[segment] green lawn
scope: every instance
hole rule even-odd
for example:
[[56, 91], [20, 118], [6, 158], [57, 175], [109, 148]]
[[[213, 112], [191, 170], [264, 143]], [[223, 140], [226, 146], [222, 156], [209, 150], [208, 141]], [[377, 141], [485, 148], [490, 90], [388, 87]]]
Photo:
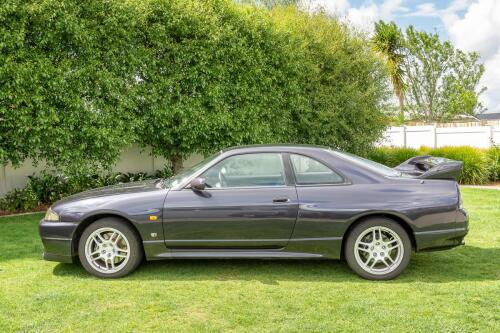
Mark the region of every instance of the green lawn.
[[113, 332], [144, 331], [202, 331], [291, 332], [318, 331], [464, 332], [479, 331], [500, 332], [500, 191], [491, 190], [463, 189], [464, 201], [471, 215], [470, 232], [466, 239], [466, 246], [447, 251], [415, 254], [408, 268], [397, 280], [385, 282], [371, 282], [360, 279], [349, 270], [345, 263], [338, 261], [169, 261], [143, 264], [135, 274], [119, 280], [101, 280], [91, 277], [79, 265], [61, 264], [41, 260], [42, 247], [37, 232], [37, 223], [42, 214], [0, 218], [0, 332], [21, 331]]

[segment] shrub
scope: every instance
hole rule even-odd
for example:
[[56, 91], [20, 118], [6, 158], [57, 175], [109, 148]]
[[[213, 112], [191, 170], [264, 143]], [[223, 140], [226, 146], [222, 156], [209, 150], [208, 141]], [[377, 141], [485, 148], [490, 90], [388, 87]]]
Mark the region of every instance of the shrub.
[[499, 181], [500, 179], [500, 146], [494, 146], [487, 150], [486, 149], [486, 153], [490, 164], [490, 180], [493, 181]]
[[25, 189], [30, 189], [41, 203], [51, 203], [56, 201], [60, 199], [71, 192], [70, 186], [64, 177], [55, 175], [47, 174], [42, 174], [38, 176], [33, 175], [28, 177], [28, 182]]
[[380, 147], [370, 151], [367, 156], [367, 158], [390, 167], [394, 167], [402, 163], [412, 157], [419, 155], [418, 150], [412, 148], [394, 147]]
[[163, 169], [157, 170], [156, 170], [154, 174], [154, 178], [163, 178], [165, 179], [170, 177], [174, 175], [173, 169], [170, 166], [166, 165]]
[[434, 149], [428, 146], [421, 146], [418, 150], [419, 155], [430, 155], [430, 152]]
[[36, 195], [29, 186], [22, 189], [15, 189], [9, 192], [5, 197], [0, 199], [0, 211], [6, 211], [13, 212], [31, 210], [39, 206], [39, 202]]
[[0, 199], [0, 210], [13, 212], [31, 210], [37, 207], [41, 204], [48, 205], [69, 195], [91, 189], [105, 186], [158, 178], [169, 178], [172, 174], [171, 170], [168, 166], [162, 170], [158, 170], [152, 175], [145, 172], [131, 173], [114, 173], [102, 175], [94, 174], [86, 174], [75, 176], [69, 176], [46, 173], [29, 176], [26, 187], [22, 189], [15, 189], [9, 192], [4, 198]]

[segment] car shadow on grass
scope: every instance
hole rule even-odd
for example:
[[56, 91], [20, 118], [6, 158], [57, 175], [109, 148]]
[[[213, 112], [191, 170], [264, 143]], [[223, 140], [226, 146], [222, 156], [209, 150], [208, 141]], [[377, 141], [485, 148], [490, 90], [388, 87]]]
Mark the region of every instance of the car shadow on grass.
[[[214, 259], [204, 260], [176, 260], [145, 262], [140, 266], [136, 272], [122, 279], [125, 280], [199, 281], [259, 281], [264, 284], [279, 284], [279, 281], [338, 282], [370, 282], [360, 278], [352, 272], [343, 260], [219, 260]], [[498, 260], [500, 256], [500, 248], [484, 248], [469, 246], [466, 246], [448, 251], [414, 254], [408, 267], [399, 278], [383, 283], [408, 283], [412, 282], [441, 283], [467, 281], [482, 281], [499, 279]], [[61, 277], [68, 276], [93, 279], [79, 264], [57, 264], [53, 271], [54, 275]]]

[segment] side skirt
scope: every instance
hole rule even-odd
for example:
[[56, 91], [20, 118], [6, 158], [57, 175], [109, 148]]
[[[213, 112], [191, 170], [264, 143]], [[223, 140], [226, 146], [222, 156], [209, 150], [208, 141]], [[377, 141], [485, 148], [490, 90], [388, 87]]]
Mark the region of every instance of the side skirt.
[[147, 241], [143, 242], [144, 249], [147, 260], [176, 259], [213, 259], [217, 258], [226, 259], [245, 259], [243, 258], [254, 259], [339, 259], [341, 255], [342, 237], [330, 237], [326, 238], [313, 238], [291, 239], [286, 247], [281, 249], [211, 249], [207, 248], [201, 249], [168, 249], [163, 240]]
[[222, 250], [198, 250], [176, 250], [157, 254], [157, 257], [167, 259], [173, 259], [177, 258], [182, 259], [241, 259], [249, 258], [260, 259], [298, 259], [321, 258], [324, 256], [317, 254], [289, 252], [283, 251], [261, 250], [230, 250], [226, 249]]

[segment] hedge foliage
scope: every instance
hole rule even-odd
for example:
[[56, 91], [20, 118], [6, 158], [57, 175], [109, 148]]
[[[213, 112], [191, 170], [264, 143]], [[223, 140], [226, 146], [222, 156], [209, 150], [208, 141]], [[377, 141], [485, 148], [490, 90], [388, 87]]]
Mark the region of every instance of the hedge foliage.
[[297, 38], [300, 44], [293, 47], [299, 52], [301, 65], [306, 67], [305, 77], [301, 78], [299, 84], [306, 93], [301, 96], [308, 101], [302, 109], [291, 108], [297, 137], [292, 137], [287, 141], [300, 143], [324, 145], [355, 153], [363, 153], [372, 147], [372, 143], [381, 138], [387, 119], [381, 110], [385, 110], [385, 104], [389, 98], [387, 83], [387, 73], [380, 68], [381, 64], [377, 61], [370, 44], [362, 35], [353, 32], [345, 25], [324, 15], [314, 15], [298, 12], [292, 7], [276, 7], [272, 12], [272, 17], [281, 32]]
[[495, 146], [487, 150], [487, 157], [489, 161], [490, 165], [490, 180], [493, 181], [500, 181], [500, 146]]
[[369, 152], [367, 158], [390, 167], [394, 167], [402, 163], [412, 157], [420, 155], [419, 150], [411, 148], [395, 147], [377, 147]]
[[132, 47], [136, 42], [137, 34], [132, 32], [138, 25], [134, 8], [119, 1], [38, 1], [4, 0], [0, 9], [0, 162], [18, 164], [29, 157], [36, 161], [42, 159], [59, 169], [98, 168], [115, 160], [124, 146], [133, 138], [130, 113], [134, 106], [134, 95], [129, 92], [134, 84], [136, 68], [142, 63], [137, 48]]
[[387, 122], [382, 112], [387, 90], [384, 68], [370, 49], [366, 38], [324, 14], [303, 13], [293, 8], [269, 9], [239, 5], [229, 0], [183, 0], [101, 1], [47, 0], [43, 1], [3, 0], [0, 11], [0, 163], [19, 164], [27, 158], [47, 161], [50, 167], [68, 173], [83, 174], [112, 165], [123, 149], [132, 142], [151, 146], [154, 154], [166, 157], [178, 168], [182, 158], [195, 153], [209, 153], [227, 146], [254, 143], [286, 142], [327, 144], [354, 152], [361, 152], [379, 138]]
[[432, 149], [428, 147], [422, 147], [418, 149], [395, 147], [378, 147], [369, 152], [367, 156], [368, 158], [391, 167], [395, 167], [412, 157], [420, 155], [429, 155], [443, 157], [455, 160], [463, 161], [463, 168], [458, 181], [463, 184], [482, 184], [499, 180], [500, 172], [500, 147], [493, 147], [489, 149], [483, 149], [466, 146], [458, 146], [454, 147], [450, 146]]

